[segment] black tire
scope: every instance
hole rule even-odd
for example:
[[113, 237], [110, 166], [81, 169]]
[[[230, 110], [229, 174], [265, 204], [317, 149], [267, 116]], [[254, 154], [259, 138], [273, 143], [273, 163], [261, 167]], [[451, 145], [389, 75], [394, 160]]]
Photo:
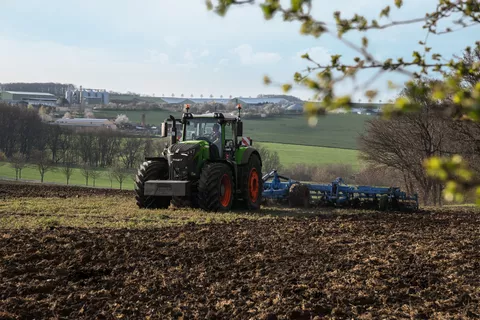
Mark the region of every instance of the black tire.
[[309, 207], [310, 199], [310, 192], [307, 186], [302, 184], [296, 183], [290, 187], [289, 192], [288, 200], [290, 208], [291, 207], [302, 207], [306, 208]]
[[[228, 211], [231, 209], [234, 198], [235, 190], [234, 180], [233, 179], [231, 170], [227, 164], [221, 163], [207, 163], [203, 168], [200, 176], [198, 188], [198, 199], [200, 208], [206, 211]], [[222, 203], [222, 180], [225, 184], [224, 189], [228, 194], [228, 187], [225, 186], [229, 186], [230, 194], [228, 200], [225, 191], [224, 193], [226, 201]]]
[[[243, 180], [243, 184], [242, 197], [244, 200], [244, 204], [247, 210], [259, 210], [262, 202], [263, 185], [261, 161], [257, 155], [253, 154], [249, 159], [249, 161], [245, 169]], [[253, 191], [257, 191], [256, 197]], [[256, 180], [251, 182], [251, 179]], [[254, 189], [251, 189], [253, 185]]]
[[144, 195], [144, 190], [145, 182], [151, 180], [168, 180], [169, 175], [168, 172], [168, 163], [166, 159], [162, 159], [155, 161], [147, 161], [142, 164], [138, 170], [135, 182], [136, 202], [138, 207], [142, 209], [165, 209], [169, 207], [170, 203], [171, 197], [147, 196]]
[[385, 195], [385, 194], [381, 196], [380, 199], [378, 207], [380, 211], [386, 211], [388, 208], [389, 200], [388, 195]]

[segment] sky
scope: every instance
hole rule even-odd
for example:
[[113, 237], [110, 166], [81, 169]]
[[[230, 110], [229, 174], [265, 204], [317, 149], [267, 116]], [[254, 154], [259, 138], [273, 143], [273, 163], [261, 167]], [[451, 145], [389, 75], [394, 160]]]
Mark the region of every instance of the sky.
[[[253, 96], [283, 92], [278, 85], [265, 86], [262, 79], [266, 74], [276, 83], [292, 82], [294, 72], [306, 69], [308, 63], [299, 57], [306, 52], [320, 63], [328, 63], [330, 54], [341, 54], [344, 61], [350, 61], [356, 54], [341, 42], [328, 35], [317, 38], [300, 35], [297, 22], [284, 22], [281, 16], [267, 22], [257, 4], [234, 7], [223, 18], [206, 9], [205, 0], [62, 0], [0, 0], [0, 82], [49, 82], [70, 83], [85, 87], [160, 96], [181, 96]], [[426, 33], [418, 24], [369, 32], [370, 49], [378, 60], [393, 57], [411, 57], [412, 50], [419, 50], [418, 40], [424, 40]], [[393, 5], [394, 0], [313, 0], [313, 13], [315, 18], [331, 23], [333, 12], [339, 9], [345, 17], [350, 17], [355, 13], [364, 14], [371, 18], [378, 18], [379, 11], [386, 5]], [[478, 40], [479, 28], [473, 27], [450, 35], [430, 36], [429, 43], [435, 51], [449, 58], [454, 54], [461, 54], [462, 49]], [[400, 11], [392, 9], [392, 19], [405, 19], [423, 16], [425, 12], [434, 10], [437, 0], [404, 0], [404, 7]], [[397, 74], [385, 74], [374, 81], [369, 88], [381, 91], [376, 101], [394, 98], [398, 91], [388, 89], [386, 84], [388, 79], [400, 85], [409, 78]], [[366, 99], [351, 81], [336, 86], [336, 94], [353, 94], [355, 99]], [[312, 97], [311, 90], [295, 86], [291, 93], [305, 100]], [[373, 74], [367, 71], [358, 75], [357, 84], [364, 84]], [[363, 33], [348, 35], [349, 40], [359, 44]]]

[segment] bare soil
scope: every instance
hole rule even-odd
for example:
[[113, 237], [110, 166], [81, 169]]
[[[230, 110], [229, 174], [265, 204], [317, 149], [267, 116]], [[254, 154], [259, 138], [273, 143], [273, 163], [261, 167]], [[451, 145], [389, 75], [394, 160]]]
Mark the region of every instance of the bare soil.
[[[414, 214], [389, 213], [321, 216], [309, 218], [246, 220], [217, 224], [189, 224], [181, 226], [139, 230], [53, 227], [33, 230], [24, 229], [16, 230], [0, 229], [0, 319], [149, 319], [293, 319], [354, 318], [358, 319], [435, 318], [480, 318], [480, 216], [469, 209], [458, 211], [425, 212]], [[42, 192], [55, 194], [53, 189]]]
[[6, 181], [0, 181], [0, 199], [5, 198], [18, 198], [33, 197], [56, 198], [84, 197], [87, 196], [107, 196], [118, 195], [133, 196], [133, 190], [108, 189], [104, 188], [94, 188], [62, 185], [31, 183], [22, 183]]

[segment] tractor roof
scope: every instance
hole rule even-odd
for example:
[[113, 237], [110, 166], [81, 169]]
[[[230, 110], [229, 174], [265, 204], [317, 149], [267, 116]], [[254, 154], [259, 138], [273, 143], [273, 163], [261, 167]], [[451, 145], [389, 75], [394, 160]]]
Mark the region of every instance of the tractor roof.
[[238, 119], [238, 116], [232, 114], [222, 113], [208, 113], [204, 114], [192, 114], [192, 117], [195, 118], [210, 118], [215, 119], [222, 118], [223, 115], [223, 119], [229, 121], [234, 121]]

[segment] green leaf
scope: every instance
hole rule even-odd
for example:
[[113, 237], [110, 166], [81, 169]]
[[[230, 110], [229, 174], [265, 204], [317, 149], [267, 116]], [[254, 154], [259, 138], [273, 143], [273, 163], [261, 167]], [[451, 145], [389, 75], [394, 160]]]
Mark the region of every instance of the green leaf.
[[212, 0], [206, 0], [206, 2], [207, 10], [211, 11], [213, 9], [213, 5], [211, 1]]
[[284, 84], [283, 86], [282, 84], [282, 89], [284, 93], [285, 93], [289, 92], [292, 88], [292, 85], [290, 84]]
[[389, 16], [390, 10], [390, 6], [385, 7], [382, 11], [381, 10], [380, 17], [384, 17], [383, 16], [388, 18]]
[[302, 55], [301, 58], [304, 59], [310, 59], [309, 55], [310, 54], [306, 53]]
[[362, 46], [366, 48], [368, 45], [368, 38], [364, 37], [362, 39]]
[[268, 76], [264, 76], [264, 84], [267, 85], [271, 84], [271, 80]]
[[397, 8], [401, 8], [403, 4], [403, 0], [395, 0], [395, 5]]
[[369, 99], [373, 99], [377, 96], [378, 92], [377, 90], [368, 90], [367, 92], [366, 90], [365, 96], [369, 98]]
[[260, 5], [264, 14], [264, 18], [267, 20], [273, 19], [272, 18], [276, 10], [273, 5], [269, 4], [262, 4]]
[[303, 2], [303, 0], [291, 0], [291, 10], [294, 12], [298, 12], [301, 8], [301, 6]]

